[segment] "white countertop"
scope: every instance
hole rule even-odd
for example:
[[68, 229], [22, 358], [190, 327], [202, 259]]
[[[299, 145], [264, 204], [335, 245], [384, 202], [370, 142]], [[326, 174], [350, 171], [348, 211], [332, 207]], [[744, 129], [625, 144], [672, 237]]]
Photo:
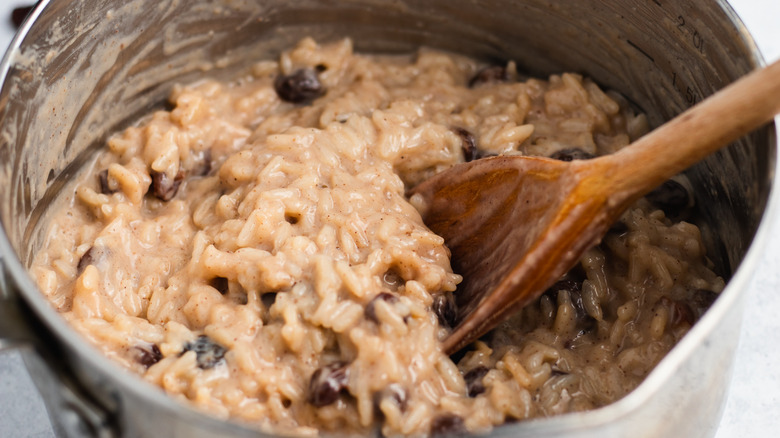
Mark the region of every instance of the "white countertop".
[[[745, 315], [736, 361], [735, 376], [729, 391], [726, 408], [715, 438], [755, 438], [780, 436], [780, 346], [773, 344], [780, 334], [780, 270], [777, 265], [780, 258], [780, 218], [777, 223], [771, 225], [777, 232], [773, 233], [748, 294]], [[50, 437], [54, 436], [42, 403], [18, 355], [13, 352], [1, 352], [0, 357], [0, 437]], [[780, 0], [731, 0], [730, 2], [752, 34], [768, 62], [780, 59]], [[32, 3], [32, 0], [0, 0], [0, 48], [6, 48], [14, 34], [9, 18], [12, 8]]]

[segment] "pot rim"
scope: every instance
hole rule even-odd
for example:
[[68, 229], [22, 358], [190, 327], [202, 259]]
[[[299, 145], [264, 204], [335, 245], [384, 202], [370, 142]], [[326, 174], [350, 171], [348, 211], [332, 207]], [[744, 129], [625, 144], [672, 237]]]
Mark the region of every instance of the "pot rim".
[[[526, 433], [576, 430], [604, 425], [638, 410], [650, 396], [660, 389], [722, 320], [728, 315], [732, 307], [736, 306], [750, 284], [755, 270], [763, 254], [771, 232], [780, 227], [777, 220], [780, 207], [780, 192], [776, 176], [778, 169], [777, 150], [780, 145], [776, 133], [780, 125], [780, 116], [767, 126], [772, 127], [768, 146], [773, 149], [771, 157], [774, 161], [771, 171], [773, 177], [766, 204], [756, 231], [744, 256], [718, 298], [707, 312], [656, 366], [636, 388], [619, 400], [597, 409], [523, 421], [509, 425], [496, 427], [492, 432], [501, 435], [514, 435], [521, 432]], [[235, 421], [218, 419], [182, 402], [175, 400], [158, 387], [131, 373], [107, 357], [80, 334], [50, 305], [22, 264], [6, 234], [4, 225], [0, 224], [0, 265], [9, 285], [33, 311], [46, 327], [80, 360], [88, 361], [105, 375], [112, 376], [116, 385], [141, 399], [167, 410], [185, 420], [197, 421], [206, 426], [229, 429], [234, 432], [248, 432], [258, 436], [258, 429]], [[0, 88], [4, 87], [10, 69], [28, 33], [51, 0], [41, 0], [17, 32], [0, 63]], [[718, 5], [728, 16], [735, 29], [749, 50], [751, 67], [757, 68], [765, 65], [765, 61], [747, 28], [728, 2], [717, 0]]]

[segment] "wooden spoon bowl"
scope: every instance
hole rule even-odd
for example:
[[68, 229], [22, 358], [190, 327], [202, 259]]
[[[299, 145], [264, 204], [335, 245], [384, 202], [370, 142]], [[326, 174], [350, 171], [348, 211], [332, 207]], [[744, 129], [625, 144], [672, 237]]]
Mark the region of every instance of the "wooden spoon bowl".
[[449, 353], [456, 352], [538, 297], [576, 263], [586, 250], [599, 242], [614, 221], [634, 202], [668, 179], [734, 140], [767, 122], [780, 111], [780, 60], [739, 80], [615, 154], [588, 160], [561, 161], [538, 157], [510, 156], [491, 157], [457, 165], [425, 181], [410, 191], [410, 195], [418, 197], [424, 203], [423, 220], [430, 229], [443, 237], [452, 254], [453, 269], [465, 278], [456, 292], [458, 324], [442, 346]]

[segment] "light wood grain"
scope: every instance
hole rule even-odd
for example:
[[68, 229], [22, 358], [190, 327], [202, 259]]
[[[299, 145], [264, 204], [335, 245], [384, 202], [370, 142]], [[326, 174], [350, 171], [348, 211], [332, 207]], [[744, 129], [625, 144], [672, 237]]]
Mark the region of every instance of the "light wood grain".
[[422, 217], [430, 228], [444, 238], [452, 253], [453, 268], [465, 278], [456, 293], [460, 322], [443, 344], [450, 354], [460, 349], [535, 299], [577, 262], [582, 253], [601, 239], [610, 226], [629, 205], [671, 177], [772, 119], [780, 110], [780, 60], [767, 67], [745, 76], [617, 153], [595, 159], [564, 162], [534, 157], [494, 157], [457, 165], [414, 188], [411, 193], [422, 197], [428, 207]]

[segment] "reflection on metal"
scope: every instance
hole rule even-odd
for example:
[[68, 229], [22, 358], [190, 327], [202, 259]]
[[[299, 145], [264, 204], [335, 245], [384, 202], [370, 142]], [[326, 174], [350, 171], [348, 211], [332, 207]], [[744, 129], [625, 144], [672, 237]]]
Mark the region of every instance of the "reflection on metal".
[[[43, 238], [38, 227], [50, 203], [109, 134], [164, 102], [174, 82], [191, 81], [203, 73], [220, 78], [231, 76], [260, 58], [274, 55], [307, 34], [323, 41], [351, 35], [360, 51], [400, 52], [426, 45], [489, 59], [514, 59], [528, 74], [543, 75], [564, 70], [580, 72], [625, 95], [648, 114], [652, 125], [658, 125], [761, 63], [759, 53], [733, 11], [723, 0], [681, 1], [523, 0], [455, 2], [447, 0], [345, 0], [337, 2], [306, 0], [161, 1], [157, 0], [43, 0], [21, 31], [0, 67], [0, 212], [4, 233], [0, 233], [0, 255], [7, 281], [28, 309], [18, 324], [36, 335], [28, 344], [54, 346], [63, 354], [45, 356], [45, 362], [66, 374], [51, 374], [73, 385], [71, 405], [79, 407], [80, 393], [112, 413], [108, 418], [84, 416], [91, 409], [76, 409], [96, 434], [117, 431], [126, 436], [258, 437], [258, 432], [201, 414], [165, 396], [160, 390], [121, 370], [77, 335], [47, 303], [24, 270]], [[595, 411], [508, 425], [494, 430], [492, 436], [574, 437], [645, 436], [709, 437], [718, 423], [738, 337], [742, 297], [765, 239], [753, 239], [767, 207], [776, 166], [776, 139], [773, 127], [763, 128], [686, 172], [696, 192], [703, 238], [721, 274], [734, 276], [715, 305], [637, 390], [617, 403]], [[50, 412], [64, 434], [79, 428], [61, 402], [47, 397]]]

